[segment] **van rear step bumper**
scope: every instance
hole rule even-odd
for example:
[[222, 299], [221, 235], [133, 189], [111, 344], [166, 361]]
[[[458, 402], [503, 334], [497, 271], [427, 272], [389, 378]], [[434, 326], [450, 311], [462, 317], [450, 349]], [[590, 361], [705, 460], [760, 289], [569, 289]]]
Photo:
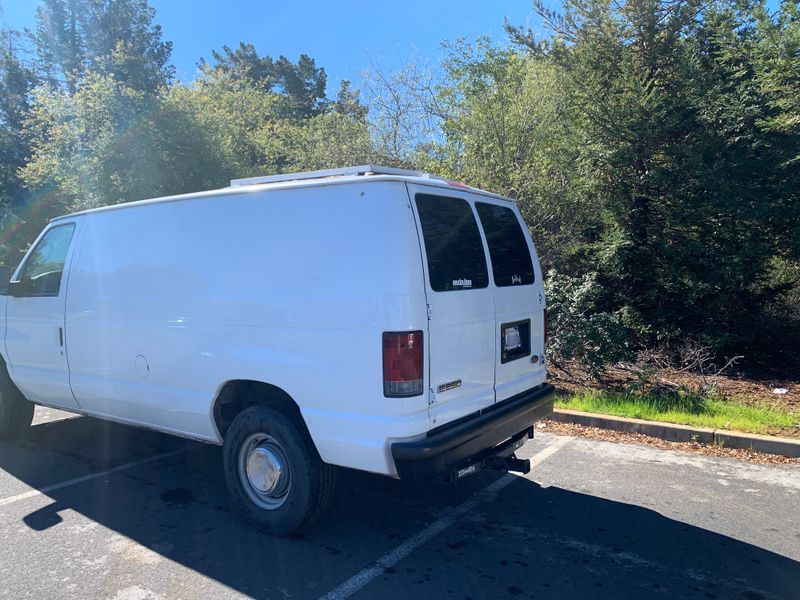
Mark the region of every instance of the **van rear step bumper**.
[[552, 413], [555, 393], [555, 388], [550, 383], [542, 385], [509, 398], [457, 422], [432, 431], [423, 439], [407, 442], [396, 442], [391, 445], [391, 451], [399, 477], [403, 480], [421, 481], [462, 469], [470, 465], [482, 463], [493, 456], [502, 455], [510, 446], [509, 442], [518, 440], [522, 437], [532, 437], [532, 425]]

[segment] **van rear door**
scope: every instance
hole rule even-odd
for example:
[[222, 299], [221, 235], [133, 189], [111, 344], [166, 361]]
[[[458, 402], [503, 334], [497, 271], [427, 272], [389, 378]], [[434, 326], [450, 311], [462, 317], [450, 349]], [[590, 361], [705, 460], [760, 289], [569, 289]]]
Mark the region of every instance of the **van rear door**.
[[455, 189], [451, 190], [407, 184], [419, 229], [429, 315], [426, 348], [429, 370], [428, 402], [431, 428], [490, 406], [496, 400], [494, 391], [496, 345], [494, 300], [485, 248], [473, 206], [468, 194]]
[[546, 376], [544, 353], [544, 294], [540, 269], [534, 246], [517, 206], [513, 202], [480, 197], [474, 204], [489, 252], [494, 297], [496, 353], [495, 358], [495, 383], [496, 401], [501, 401], [545, 382]]

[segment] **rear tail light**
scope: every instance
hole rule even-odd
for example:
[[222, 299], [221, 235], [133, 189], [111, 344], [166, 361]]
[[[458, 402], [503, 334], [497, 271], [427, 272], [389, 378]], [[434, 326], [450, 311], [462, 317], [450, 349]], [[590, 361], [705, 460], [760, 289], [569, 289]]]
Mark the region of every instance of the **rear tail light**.
[[548, 318], [548, 310], [544, 308], [543, 315], [543, 331], [544, 345], [546, 346], [549, 337]]
[[406, 397], [419, 395], [423, 394], [423, 331], [414, 331], [412, 332], [384, 332], [382, 341], [383, 349], [383, 363], [384, 397]]

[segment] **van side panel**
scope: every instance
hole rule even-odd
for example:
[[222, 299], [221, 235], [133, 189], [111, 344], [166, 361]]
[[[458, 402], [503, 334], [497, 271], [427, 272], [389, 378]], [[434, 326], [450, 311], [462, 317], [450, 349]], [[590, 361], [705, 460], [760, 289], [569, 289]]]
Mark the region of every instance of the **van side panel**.
[[87, 412], [215, 442], [221, 441], [212, 417], [213, 402], [222, 384], [234, 379], [253, 379], [280, 387], [296, 400], [324, 461], [381, 473], [394, 472], [385, 437], [409, 437], [428, 430], [426, 397], [383, 398], [381, 332], [426, 329], [427, 319], [421, 260], [412, 210], [402, 182], [356, 182], [344, 185], [283, 189], [145, 205], [130, 209], [86, 214], [86, 228], [71, 275], [66, 315], [67, 344], [73, 393]]

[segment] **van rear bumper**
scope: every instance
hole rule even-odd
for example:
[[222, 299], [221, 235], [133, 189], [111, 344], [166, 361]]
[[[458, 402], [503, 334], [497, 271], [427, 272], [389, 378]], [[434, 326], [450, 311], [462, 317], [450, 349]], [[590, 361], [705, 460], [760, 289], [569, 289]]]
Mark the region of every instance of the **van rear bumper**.
[[391, 453], [400, 479], [418, 481], [428, 479], [479, 461], [503, 450], [506, 441], [530, 429], [534, 423], [552, 413], [555, 393], [555, 388], [550, 384], [542, 384], [491, 406], [479, 412], [431, 431], [425, 438], [413, 441], [391, 443]]

